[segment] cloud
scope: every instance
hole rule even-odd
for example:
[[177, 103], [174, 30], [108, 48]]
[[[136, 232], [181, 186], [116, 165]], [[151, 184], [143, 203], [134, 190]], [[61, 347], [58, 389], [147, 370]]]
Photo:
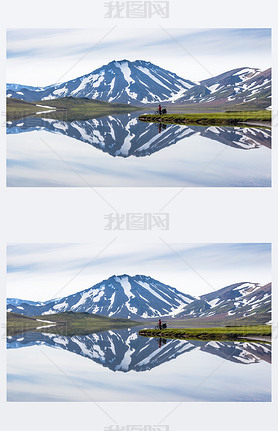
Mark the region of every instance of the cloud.
[[56, 81], [58, 77], [67, 73], [65, 79], [69, 80], [90, 72], [113, 60], [126, 58], [132, 61], [138, 59], [148, 60], [180, 75], [185, 78], [196, 80], [208, 78], [206, 69], [210, 70], [214, 75], [229, 69], [244, 66], [258, 67], [264, 69], [270, 67], [271, 33], [270, 29], [251, 28], [241, 29], [144, 29], [144, 34], [140, 28], [131, 30], [119, 27], [111, 31], [111, 28], [91, 29], [8, 29], [7, 36], [8, 82], [13, 82], [37, 85], [46, 85]]
[[29, 299], [46, 300], [56, 296], [64, 296], [87, 288], [111, 276], [126, 273], [132, 275], [141, 274], [148, 275], [189, 294], [198, 295], [217, 289], [236, 282], [247, 281], [266, 283], [270, 281], [271, 273], [271, 244], [170, 244], [170, 248], [161, 241], [147, 244], [142, 243], [132, 244], [132, 250], [129, 243], [117, 241], [106, 248], [106, 244], [18, 244], [9, 245], [7, 250], [8, 260], [8, 296]]

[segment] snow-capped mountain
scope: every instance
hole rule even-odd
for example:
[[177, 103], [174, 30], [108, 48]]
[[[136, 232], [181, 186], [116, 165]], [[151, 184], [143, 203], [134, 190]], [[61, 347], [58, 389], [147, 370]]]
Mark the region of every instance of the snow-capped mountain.
[[68, 311], [79, 312], [85, 312], [103, 315], [110, 317], [116, 317], [136, 319], [141, 318], [155, 318], [167, 315], [173, 316], [179, 312], [184, 306], [195, 299], [191, 296], [185, 294], [170, 286], [164, 284], [150, 277], [142, 275], [130, 276], [125, 274], [118, 276], [113, 276], [103, 281], [88, 289], [63, 298], [48, 301], [43, 303], [39, 302], [35, 305], [22, 302], [17, 305], [13, 305], [14, 301], [7, 302], [7, 306], [8, 311], [26, 315], [50, 314]]
[[254, 283], [247, 282], [245, 283], [238, 283], [201, 296], [193, 302], [186, 306], [177, 317], [182, 318], [207, 318], [214, 319], [226, 318], [233, 320], [245, 318], [248, 318], [255, 315], [265, 323], [271, 320], [271, 283], [264, 286]]
[[126, 103], [135, 105], [156, 103], [205, 103], [218, 105], [224, 103], [229, 105], [251, 103], [259, 108], [265, 108], [271, 106], [271, 68], [264, 71], [254, 68], [244, 67], [231, 70], [214, 77], [197, 82], [183, 78], [150, 62], [142, 60], [131, 61], [127, 60], [115, 60], [85, 75], [66, 82], [44, 87], [34, 87], [17, 84], [7, 84], [7, 96], [28, 101], [34, 101], [54, 99], [64, 97], [83, 97], [115, 103]]
[[141, 103], [157, 103], [165, 101], [174, 101], [182, 96], [188, 89], [192, 88], [195, 84], [189, 80], [179, 77], [174, 73], [166, 70], [149, 62], [141, 60], [132, 61], [124, 60], [116, 61], [114, 60], [88, 74], [64, 83], [42, 89], [36, 88], [35, 90], [25, 89], [20, 86], [19, 91], [13, 88], [9, 88], [7, 92], [7, 96], [29, 101], [53, 99], [63, 97], [84, 97], [101, 100], [109, 102], [130, 103], [136, 104]]
[[220, 105], [224, 103], [228, 106], [235, 104], [242, 104], [252, 102], [254, 106], [258, 105], [258, 108], [263, 107], [271, 106], [271, 68], [264, 71], [254, 68], [239, 68], [221, 74], [217, 76], [202, 81], [197, 85], [188, 90], [178, 101], [180, 103], [207, 103], [211, 105]]
[[25, 85], [20, 84], [8, 83], [6, 85], [6, 90], [11, 90], [15, 92], [19, 91], [21, 88], [34, 91], [41, 91], [45, 88], [41, 87], [37, 87]]
[[149, 338], [141, 337], [138, 333], [138, 329], [132, 329], [114, 330], [86, 335], [65, 336], [56, 334], [36, 332], [7, 337], [7, 347], [11, 349], [20, 348], [33, 345], [44, 345], [69, 351], [87, 358], [115, 372], [127, 372], [131, 371], [142, 372], [152, 369], [176, 358], [181, 355], [197, 350], [217, 356], [229, 361], [244, 365], [258, 363], [262, 361], [271, 362], [271, 345], [255, 342], [246, 342], [242, 343], [234, 342], [211, 341], [207, 342], [192, 340], [188, 341], [182, 340], [161, 340], [154, 338]]
[[49, 118], [31, 117], [7, 122], [7, 134], [44, 130], [52, 133], [65, 135], [89, 144], [100, 150], [109, 154], [114, 157], [131, 157], [129, 156], [142, 157], [149, 156], [182, 140], [198, 134], [199, 135], [238, 149], [245, 150], [250, 150], [258, 148], [262, 145], [269, 147], [271, 146], [271, 129], [261, 129], [254, 127], [224, 127], [214, 126], [206, 127], [196, 126], [162, 125], [143, 122], [138, 120], [138, 114], [122, 114], [117, 116], [116, 115], [83, 121], [77, 121], [68, 122]]
[[20, 305], [23, 302], [27, 303], [25, 304], [35, 305], [38, 303], [34, 301], [32, 301], [24, 300], [16, 298], [7, 298], [7, 303], [14, 306]]
[[233, 320], [243, 318], [249, 318], [255, 315], [260, 322], [269, 322], [271, 318], [271, 283], [264, 286], [255, 283], [245, 282], [231, 285], [196, 298], [181, 292], [174, 288], [150, 277], [142, 275], [130, 276], [126, 274], [118, 276], [115, 275], [87, 289], [65, 297], [36, 303], [12, 298], [7, 300], [7, 311], [32, 316], [70, 311], [75, 312], [85, 312], [112, 317], [130, 318], [134, 320], [147, 319], [152, 319], [160, 317], [169, 318], [201, 318]]

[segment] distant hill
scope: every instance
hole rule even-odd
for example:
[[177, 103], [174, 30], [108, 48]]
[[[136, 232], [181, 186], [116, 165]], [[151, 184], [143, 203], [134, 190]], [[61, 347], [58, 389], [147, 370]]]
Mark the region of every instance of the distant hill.
[[44, 333], [49, 332], [57, 334], [62, 334], [67, 336], [80, 334], [84, 335], [96, 332], [119, 328], [131, 327], [139, 323], [129, 319], [114, 318], [82, 312], [75, 312], [69, 311], [48, 315], [47, 317], [41, 316], [26, 316], [22, 314], [14, 313], [7, 313], [7, 335], [11, 335], [30, 331], [34, 331], [43, 329]]
[[59, 119], [64, 121], [85, 120], [118, 113], [128, 113], [139, 109], [138, 108], [128, 104], [110, 103], [98, 100], [92, 100], [84, 97], [84, 98], [66, 97], [47, 101], [47, 103], [43, 101], [33, 102], [28, 102], [23, 100], [11, 98], [7, 98], [7, 120], [9, 121], [14, 119], [34, 115], [35, 117], [39, 113], [43, 113], [44, 116], [51, 118]]

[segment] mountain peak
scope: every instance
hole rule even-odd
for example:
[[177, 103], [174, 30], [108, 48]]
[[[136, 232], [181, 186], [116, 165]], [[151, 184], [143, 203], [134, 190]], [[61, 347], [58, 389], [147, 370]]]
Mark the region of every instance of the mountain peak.
[[130, 277], [130, 275], [125, 273], [123, 274], [115, 274], [112, 276], [108, 278], [111, 279], [109, 278], [114, 279], [118, 278], [121, 279], [121, 278]]
[[69, 311], [82, 312], [86, 312], [108, 316], [138, 319], [143, 318], [157, 318], [162, 316], [171, 315], [188, 303], [193, 299], [172, 287], [155, 280], [148, 276], [140, 275], [132, 276], [125, 274], [114, 275], [87, 289], [57, 300], [51, 300], [44, 303], [28, 304], [23, 301], [7, 300], [8, 310], [27, 315], [50, 314]]
[[111, 65], [126, 63], [130, 63], [130, 61], [126, 59], [123, 59], [119, 60], [114, 60], [108, 63], [107, 66], [104, 65], [103, 67], [107, 67]]
[[64, 83], [50, 87], [30, 89], [22, 89], [18, 90], [17, 84], [7, 87], [7, 97], [12, 97], [27, 101], [44, 100], [66, 97], [84, 97], [101, 100], [106, 102], [136, 104], [158, 103], [166, 101], [172, 102], [178, 98], [185, 92], [195, 84], [192, 82], [176, 75], [148, 61], [140, 60], [131, 61], [125, 58], [125, 59], [114, 60], [87, 74]]
[[[125, 58], [126, 59], [111, 60], [113, 61], [109, 62], [107, 66], [111, 64], [117, 63], [121, 63], [138, 64], [154, 64], [149, 61], [144, 60], [140, 59], [139, 59], [132, 61]], [[158, 67], [160, 66], [155, 66]]]
[[164, 103], [176, 103], [183, 104], [208, 103], [212, 105], [224, 105], [228, 107], [237, 104], [249, 104], [251, 108], [254, 104], [257, 109], [269, 108], [271, 92], [271, 70], [261, 72], [258, 68], [244, 67], [231, 70], [197, 83], [179, 76], [172, 72], [150, 62], [151, 61], [139, 60], [132, 61], [125, 59], [114, 60], [87, 74], [63, 83], [45, 87], [25, 87], [18, 84], [7, 84], [7, 97], [28, 101], [33, 101], [53, 99], [65, 97], [84, 97], [112, 103], [123, 103], [135, 105], [140, 105]]
[[271, 284], [263, 286], [252, 282], [244, 282], [233, 284], [201, 296], [197, 298], [186, 294], [149, 276], [139, 275], [131, 276], [127, 274], [114, 275], [87, 289], [62, 298], [41, 302], [28, 301], [12, 298], [7, 299], [7, 311], [30, 316], [37, 316], [41, 314], [50, 314], [70, 311], [77, 312], [84, 312], [112, 317], [129, 318], [136, 320], [141, 319], [151, 319], [176, 317], [181, 318], [208, 318], [217, 321], [225, 319], [229, 320], [236, 319], [249, 319], [250, 317], [260, 323], [265, 323], [271, 320]]

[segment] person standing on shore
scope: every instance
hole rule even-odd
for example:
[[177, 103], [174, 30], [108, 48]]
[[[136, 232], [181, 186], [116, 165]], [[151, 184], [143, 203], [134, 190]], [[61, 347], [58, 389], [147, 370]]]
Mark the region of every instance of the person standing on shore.
[[159, 115], [161, 115], [161, 113], [162, 109], [160, 104], [159, 103], [158, 112], [159, 110]]
[[158, 327], [159, 325], [159, 330], [163, 329], [162, 328], [161, 318], [160, 320], [159, 318]]

